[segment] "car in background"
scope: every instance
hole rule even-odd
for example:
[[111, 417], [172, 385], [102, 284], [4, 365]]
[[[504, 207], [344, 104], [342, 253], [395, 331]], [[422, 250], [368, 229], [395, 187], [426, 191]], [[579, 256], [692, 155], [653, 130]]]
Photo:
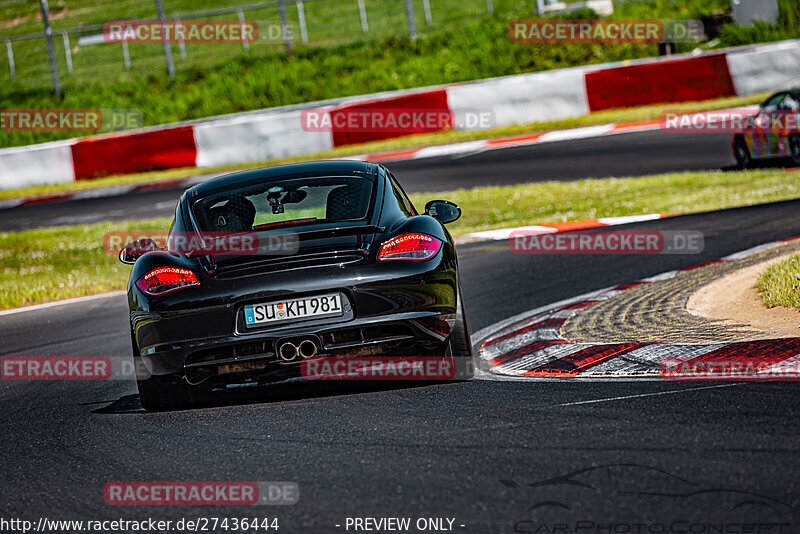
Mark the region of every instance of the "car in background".
[[754, 160], [761, 160], [781, 158], [791, 158], [792, 164], [800, 167], [800, 126], [797, 121], [800, 116], [800, 88], [776, 93], [770, 97], [761, 105], [759, 110], [752, 118], [752, 123], [740, 132], [735, 133], [732, 144], [734, 156], [740, 169], [744, 169], [750, 166]]
[[[142, 406], [154, 410], [193, 405], [207, 400], [212, 391], [246, 383], [269, 383], [299, 376], [299, 363], [308, 358], [357, 355], [446, 356], [456, 360], [457, 378], [471, 377], [472, 351], [461, 291], [455, 245], [444, 224], [457, 220], [462, 210], [449, 201], [433, 200], [419, 213], [388, 169], [378, 164], [354, 161], [333, 161], [295, 164], [239, 172], [206, 181], [185, 191], [178, 202], [165, 251], [152, 240], [139, 240], [123, 248], [119, 258], [132, 266], [127, 289], [132, 347], [136, 363], [146, 368], [148, 376], [137, 379]], [[279, 242], [278, 251], [257, 249], [255, 253], [220, 253], [220, 249], [188, 248], [177, 236], [196, 238], [198, 243], [221, 234], [235, 239], [255, 238], [259, 244]]]

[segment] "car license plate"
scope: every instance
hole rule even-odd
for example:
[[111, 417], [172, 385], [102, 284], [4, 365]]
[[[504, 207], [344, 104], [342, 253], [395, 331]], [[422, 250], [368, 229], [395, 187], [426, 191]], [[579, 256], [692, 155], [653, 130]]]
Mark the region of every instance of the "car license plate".
[[261, 304], [249, 305], [244, 306], [245, 324], [249, 326], [315, 317], [339, 316], [343, 314], [342, 298], [340, 293], [273, 302]]

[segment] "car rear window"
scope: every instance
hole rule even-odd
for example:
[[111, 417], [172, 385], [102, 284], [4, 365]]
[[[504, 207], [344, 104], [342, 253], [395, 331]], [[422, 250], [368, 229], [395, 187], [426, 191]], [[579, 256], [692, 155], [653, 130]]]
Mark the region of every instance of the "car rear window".
[[373, 183], [369, 178], [351, 177], [328, 177], [274, 180], [245, 188], [219, 193], [197, 200], [191, 208], [199, 230], [206, 232], [227, 231], [234, 232], [266, 230], [288, 226], [326, 222], [361, 220], [368, 216], [372, 197]]

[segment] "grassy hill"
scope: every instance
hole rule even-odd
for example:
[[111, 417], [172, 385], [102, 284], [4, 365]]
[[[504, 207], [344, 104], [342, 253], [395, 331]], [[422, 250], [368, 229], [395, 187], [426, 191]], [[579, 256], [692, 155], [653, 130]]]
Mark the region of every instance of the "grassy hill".
[[[36, 57], [45, 74], [26, 73], [21, 56], [17, 61], [17, 80], [9, 80], [7, 66], [0, 62], [0, 100], [4, 108], [133, 108], [141, 111], [146, 125], [150, 125], [335, 97], [461, 81], [657, 55], [656, 44], [516, 44], [507, 39], [508, 22], [517, 18], [532, 18], [533, 0], [494, 0], [495, 15], [486, 14], [486, 0], [431, 1], [433, 24], [426, 27], [420, 1], [416, 13], [421, 36], [413, 42], [408, 39], [404, 13], [397, 13], [398, 0], [365, 0], [371, 13], [370, 34], [361, 33], [357, 12], [336, 11], [336, 6], [356, 6], [356, 0], [322, 0], [305, 3], [311, 44], [321, 32], [311, 21], [332, 21], [324, 31], [340, 36], [343, 43], [323, 46], [297, 46], [288, 56], [278, 44], [254, 46], [245, 54], [238, 45], [195, 45], [188, 47], [187, 60], [182, 62], [174, 44], [178, 72], [175, 80], [166, 79], [160, 45], [131, 45], [132, 67], [128, 72], [122, 67], [119, 46], [112, 43], [73, 48], [74, 73], [64, 72], [63, 49], [57, 49], [65, 94], [58, 98], [51, 94], [42, 51]], [[90, 0], [51, 0], [55, 30], [121, 17], [154, 17], [153, 0], [118, 0], [98, 3]], [[729, 6], [728, 0], [703, 0], [680, 2], [672, 0], [632, 0], [618, 3], [614, 18], [695, 18]], [[0, 36], [37, 29], [37, 2], [16, 0], [0, 7]], [[750, 41], [800, 36], [800, 23], [785, 27], [783, 22], [779, 27], [727, 28], [718, 44], [739, 44]], [[164, 0], [169, 14], [235, 5], [242, 0]], [[13, 146], [53, 140], [76, 134], [1, 132], [0, 146]], [[800, 8], [795, 0], [782, 0], [784, 22], [799, 21]], [[290, 3], [290, 18], [296, 16], [295, 3]], [[680, 49], [688, 50], [695, 45], [683, 44]]]

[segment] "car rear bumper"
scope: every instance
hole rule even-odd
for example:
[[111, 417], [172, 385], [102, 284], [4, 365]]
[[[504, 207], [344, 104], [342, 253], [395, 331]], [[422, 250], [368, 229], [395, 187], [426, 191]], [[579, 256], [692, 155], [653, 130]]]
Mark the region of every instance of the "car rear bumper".
[[287, 362], [278, 355], [279, 342], [312, 339], [320, 347], [315, 356], [424, 356], [445, 354], [447, 338], [445, 333], [436, 329], [450, 328], [456, 314], [406, 313], [382, 320], [356, 320], [341, 324], [318, 328], [300, 328], [277, 335], [265, 333], [244, 338], [239, 336], [201, 340], [140, 355], [150, 374], [175, 378], [186, 378], [190, 383], [197, 384], [208, 381], [213, 383], [278, 380], [300, 375], [301, 355]]
[[[278, 343], [288, 340], [312, 339], [317, 343], [318, 355], [349, 356], [384, 355], [415, 356], [442, 354], [455, 321], [457, 301], [455, 270], [437, 265], [416, 264], [381, 270], [379, 277], [368, 267], [355, 274], [351, 268], [332, 270], [327, 277], [315, 273], [314, 280], [292, 291], [275, 292], [271, 287], [280, 287], [273, 277], [269, 286], [252, 281], [253, 287], [244, 291], [239, 283], [237, 297], [212, 296], [199, 306], [196, 298], [191, 299], [192, 306], [184, 306], [174, 300], [148, 304], [148, 309], [132, 307], [131, 324], [135, 355], [141, 359], [150, 373], [156, 376], [184, 377], [192, 383], [237, 382], [244, 380], [271, 381], [298, 375], [300, 357], [288, 363], [278, 356]], [[313, 319], [265, 327], [248, 328], [243, 324], [244, 305], [276, 300], [341, 292], [344, 311], [342, 316]], [[133, 288], [128, 298], [135, 304], [137, 297]], [[193, 288], [186, 289], [187, 298]]]

